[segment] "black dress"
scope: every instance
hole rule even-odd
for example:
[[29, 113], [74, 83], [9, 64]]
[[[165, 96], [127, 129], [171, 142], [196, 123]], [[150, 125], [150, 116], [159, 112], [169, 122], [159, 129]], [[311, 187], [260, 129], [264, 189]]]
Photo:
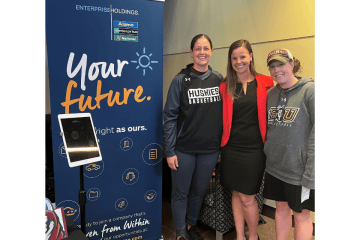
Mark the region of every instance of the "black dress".
[[240, 98], [234, 100], [233, 107], [233, 115], [230, 135], [228, 143], [221, 149], [221, 184], [225, 187], [247, 195], [253, 195], [258, 193], [262, 181], [265, 168], [265, 155], [263, 151], [263, 144], [258, 121], [257, 98], [256, 90], [257, 88], [257, 83], [255, 79], [248, 83], [246, 94], [246, 96], [242, 90], [242, 84], [237, 82], [236, 91], [238, 94], [241, 90]]

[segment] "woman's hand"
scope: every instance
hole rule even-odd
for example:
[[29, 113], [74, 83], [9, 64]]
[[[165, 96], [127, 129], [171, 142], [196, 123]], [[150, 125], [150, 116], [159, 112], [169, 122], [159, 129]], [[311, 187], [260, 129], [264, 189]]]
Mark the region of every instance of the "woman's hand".
[[171, 157], [166, 158], [168, 159], [167, 160], [168, 165], [171, 169], [176, 171], [178, 166], [178, 160], [176, 155], [175, 155]]

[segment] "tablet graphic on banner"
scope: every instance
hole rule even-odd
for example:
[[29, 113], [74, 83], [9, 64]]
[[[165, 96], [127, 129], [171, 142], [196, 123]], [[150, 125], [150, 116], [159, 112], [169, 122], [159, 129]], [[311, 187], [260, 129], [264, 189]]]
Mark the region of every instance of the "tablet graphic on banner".
[[46, 0], [46, 45], [48, 76], [50, 91], [51, 121], [53, 152], [55, 192], [55, 200], [63, 205], [65, 211], [74, 221], [76, 225], [81, 226], [81, 218], [79, 214], [80, 166], [69, 167], [64, 146], [60, 134], [58, 115], [86, 113], [91, 114], [96, 136], [99, 140], [98, 147], [101, 151], [102, 160], [83, 165], [84, 187], [86, 194], [86, 236], [89, 240], [110, 239], [139, 239], [156, 240], [161, 239], [162, 164], [158, 164], [162, 158], [163, 55], [163, 2], [144, 0], [124, 0], [120, 1], [106, 0], [84, 0], [62, 1]]

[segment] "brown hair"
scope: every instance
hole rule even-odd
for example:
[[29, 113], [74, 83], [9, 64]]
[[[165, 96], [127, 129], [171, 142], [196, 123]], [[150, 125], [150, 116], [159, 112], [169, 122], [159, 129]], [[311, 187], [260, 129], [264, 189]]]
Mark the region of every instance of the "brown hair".
[[[233, 42], [229, 48], [228, 55], [227, 71], [227, 75], [224, 79], [223, 81], [226, 81], [227, 88], [230, 96], [232, 100], [239, 98], [240, 96], [236, 94], [236, 84], [238, 80], [237, 78], [236, 71], [233, 69], [231, 61], [231, 55], [234, 50], [243, 46], [248, 50], [249, 54], [252, 54], [253, 52], [252, 48], [250, 44], [247, 40], [242, 39], [234, 42]], [[255, 75], [259, 75], [259, 73], [257, 73], [255, 69], [254, 56], [252, 56], [252, 60], [250, 63], [250, 70], [251, 74]]]
[[211, 39], [205, 34], [199, 34], [197, 35], [192, 39], [190, 48], [192, 51], [194, 47], [197, 40], [203, 37], [209, 41], [211, 49], [213, 48], [212, 45]]
[[294, 57], [293, 56], [293, 60], [288, 61], [291, 62], [295, 63], [294, 64], [294, 66], [293, 71], [292, 71], [294, 75], [299, 72], [299, 74], [302, 70], [302, 67], [299, 60]]

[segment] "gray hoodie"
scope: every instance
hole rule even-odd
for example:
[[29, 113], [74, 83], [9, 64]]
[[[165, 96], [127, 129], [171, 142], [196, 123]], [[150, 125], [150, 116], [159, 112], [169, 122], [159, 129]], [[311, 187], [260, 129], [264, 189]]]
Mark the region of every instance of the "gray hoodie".
[[314, 80], [303, 76], [295, 85], [285, 91], [278, 84], [269, 90], [267, 97], [267, 132], [264, 150], [267, 158], [266, 163], [266, 172], [287, 183], [294, 185], [300, 185], [311, 189], [315, 189], [315, 101]]

